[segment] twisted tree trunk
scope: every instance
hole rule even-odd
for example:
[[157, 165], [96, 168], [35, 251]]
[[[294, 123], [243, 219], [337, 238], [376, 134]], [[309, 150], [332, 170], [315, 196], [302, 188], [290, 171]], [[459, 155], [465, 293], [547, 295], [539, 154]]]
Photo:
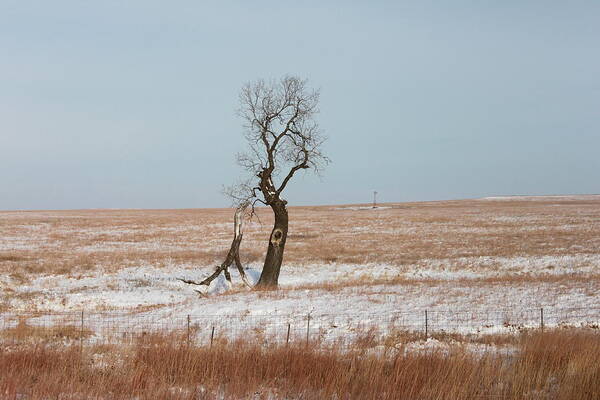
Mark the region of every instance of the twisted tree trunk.
[[274, 226], [270, 236], [267, 254], [265, 258], [264, 264], [260, 278], [256, 287], [269, 288], [273, 288], [277, 287], [279, 275], [282, 263], [284, 251], [288, 230], [288, 213], [286, 207], [286, 202], [283, 200], [276, 200], [270, 204], [275, 216]]
[[[215, 271], [210, 276], [199, 282], [181, 278], [177, 278], [181, 281], [188, 284], [209, 286], [213, 280], [223, 273], [227, 281], [231, 283], [231, 277], [228, 269], [234, 262], [236, 266], [243, 282], [250, 287], [251, 285], [245, 273], [239, 257], [239, 247], [243, 237], [243, 227], [244, 213], [246, 206], [242, 206], [237, 209], [234, 216], [234, 237], [228, 253], [223, 263], [216, 267]], [[199, 291], [197, 292], [203, 295], [205, 294]]]

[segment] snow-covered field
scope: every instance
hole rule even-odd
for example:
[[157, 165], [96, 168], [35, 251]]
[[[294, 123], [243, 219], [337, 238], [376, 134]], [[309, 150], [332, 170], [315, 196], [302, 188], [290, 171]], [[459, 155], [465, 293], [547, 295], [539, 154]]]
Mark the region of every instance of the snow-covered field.
[[[600, 317], [600, 196], [552, 196], [532, 199], [521, 197], [440, 202], [387, 204], [375, 209], [364, 205], [290, 208], [290, 235], [280, 279], [281, 289], [275, 292], [255, 292], [244, 287], [233, 270], [233, 287], [222, 278], [211, 285], [205, 298], [176, 278], [198, 279], [208, 275], [223, 258], [232, 238], [232, 210], [113, 210], [21, 212], [0, 212], [0, 309], [5, 327], [15, 323], [17, 314], [46, 313], [77, 315], [84, 311], [87, 325], [100, 329], [107, 324], [127, 324], [132, 329], [145, 329], [149, 326], [179, 328], [187, 324], [187, 316], [196, 328], [218, 326], [224, 334], [252, 330], [283, 338], [289, 323], [293, 335], [301, 336], [311, 315], [311, 334], [325, 340], [357, 335], [375, 325], [383, 333], [396, 329], [423, 330], [425, 309], [428, 313], [429, 332], [487, 333], [508, 332], [540, 324], [540, 309], [544, 308], [544, 324], [599, 325]], [[252, 281], [258, 279], [271, 221], [267, 210], [260, 210], [259, 219], [248, 226], [241, 249], [242, 260]], [[54, 317], [41, 317], [30, 321], [47, 322]]]

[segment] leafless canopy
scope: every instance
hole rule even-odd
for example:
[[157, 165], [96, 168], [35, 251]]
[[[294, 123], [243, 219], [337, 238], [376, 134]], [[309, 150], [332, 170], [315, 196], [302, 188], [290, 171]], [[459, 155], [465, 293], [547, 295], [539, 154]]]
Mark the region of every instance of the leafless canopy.
[[[320, 169], [330, 161], [322, 152], [322, 145], [325, 140], [314, 117], [318, 112], [319, 91], [308, 89], [306, 80], [291, 76], [286, 76], [278, 81], [266, 82], [262, 80], [247, 84], [241, 89], [239, 114], [244, 119], [245, 137], [249, 145], [247, 152], [238, 154], [237, 159], [238, 163], [255, 177], [260, 178], [257, 185], [255, 178], [230, 188], [226, 192], [237, 204], [258, 201], [268, 205], [281, 200], [280, 196], [293, 176], [300, 170], [312, 169], [318, 174]], [[257, 196], [257, 190], [262, 194], [262, 198]]]

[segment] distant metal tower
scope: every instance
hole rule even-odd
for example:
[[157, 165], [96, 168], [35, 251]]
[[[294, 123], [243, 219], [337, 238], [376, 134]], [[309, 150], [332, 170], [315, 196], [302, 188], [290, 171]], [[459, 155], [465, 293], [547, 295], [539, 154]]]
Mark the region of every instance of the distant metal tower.
[[373, 208], [376, 208], [377, 204], [376, 201], [376, 197], [378, 193], [377, 191], [374, 191], [373, 194], [374, 195], [373, 200]]

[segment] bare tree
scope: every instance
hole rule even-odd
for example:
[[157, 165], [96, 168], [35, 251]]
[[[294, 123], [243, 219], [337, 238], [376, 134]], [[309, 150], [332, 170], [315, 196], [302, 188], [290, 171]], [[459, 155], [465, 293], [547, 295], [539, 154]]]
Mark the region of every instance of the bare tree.
[[238, 204], [249, 204], [253, 211], [255, 203], [261, 203], [271, 208], [274, 214], [274, 224], [270, 237], [262, 272], [257, 287], [277, 287], [288, 231], [288, 219], [287, 202], [282, 196], [284, 190], [295, 175], [302, 170], [312, 170], [318, 174], [320, 169], [330, 161], [322, 152], [322, 146], [325, 138], [321, 133], [315, 117], [318, 112], [319, 91], [307, 88], [307, 81], [293, 76], [286, 76], [277, 81], [267, 82], [260, 80], [245, 85], [241, 90], [239, 115], [244, 119], [245, 137], [248, 143], [248, 151], [237, 156], [238, 164], [250, 173], [251, 177], [248, 181], [230, 188], [227, 192]]
[[291, 76], [286, 76], [280, 80], [267, 83], [261, 80], [246, 85], [241, 89], [239, 114], [243, 118], [248, 149], [246, 153], [238, 154], [237, 161], [251, 175], [249, 179], [226, 189], [225, 193], [232, 199], [236, 209], [234, 220], [234, 238], [224, 262], [217, 266], [213, 274], [201, 281], [178, 278], [183, 282], [194, 285], [208, 285], [222, 273], [230, 283], [231, 279], [228, 269], [234, 262], [244, 283], [249, 284], [240, 261], [239, 249], [243, 234], [243, 221], [255, 216], [255, 204], [261, 203], [272, 208], [275, 217], [262, 272], [256, 286], [272, 288], [277, 286], [288, 232], [288, 221], [287, 202], [281, 194], [298, 171], [310, 169], [317, 173], [330, 160], [320, 152], [324, 139], [315, 120], [318, 109], [319, 91], [307, 89], [306, 80]]

